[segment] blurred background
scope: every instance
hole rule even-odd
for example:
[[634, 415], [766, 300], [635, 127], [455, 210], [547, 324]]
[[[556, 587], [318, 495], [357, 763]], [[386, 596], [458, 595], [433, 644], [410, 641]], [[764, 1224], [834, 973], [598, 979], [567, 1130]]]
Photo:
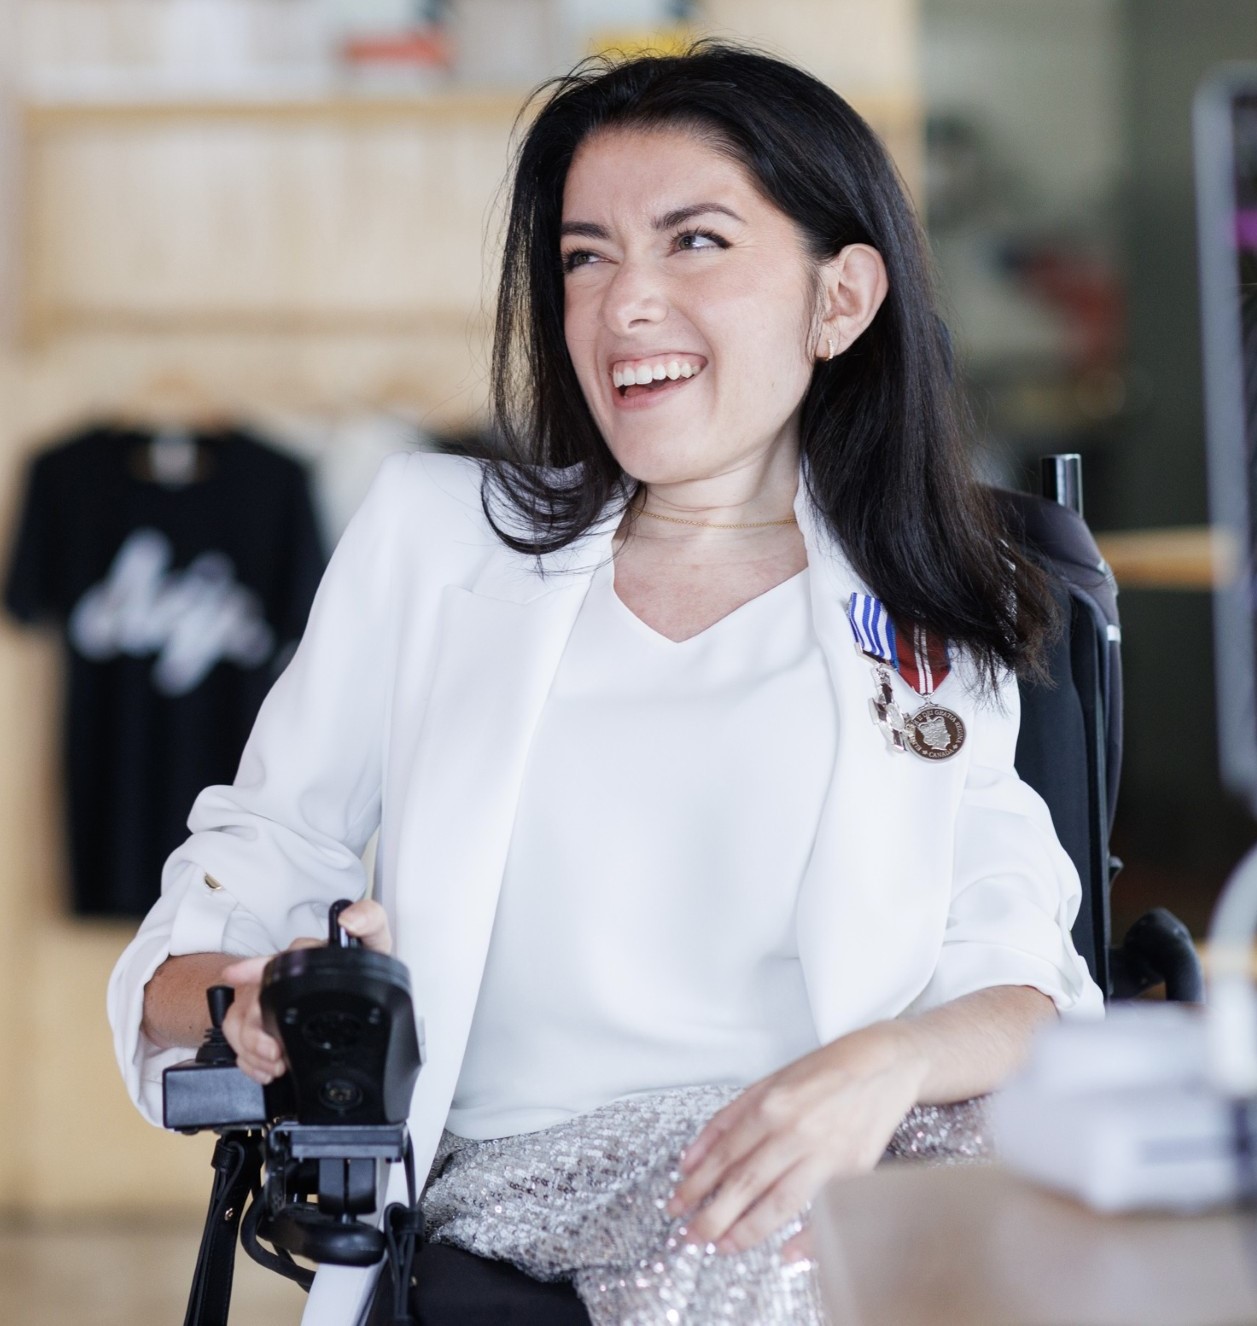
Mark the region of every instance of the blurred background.
[[[1028, 487], [1041, 453], [1081, 452], [1087, 513], [1122, 587], [1128, 742], [1114, 849], [1127, 862], [1114, 890], [1114, 930], [1158, 903], [1202, 933], [1214, 895], [1255, 834], [1217, 780], [1190, 125], [1190, 97], [1203, 72], [1224, 59], [1257, 58], [1253, 0], [251, 0], [0, 0], [0, 503], [8, 610], [0, 624], [0, 1048], [0, 1278], [6, 1322], [179, 1320], [209, 1186], [209, 1141], [166, 1136], [142, 1123], [122, 1094], [104, 1018], [105, 979], [158, 881], [143, 863], [175, 845], [161, 816], [116, 828], [131, 803], [187, 805], [183, 786], [229, 778], [259, 690], [192, 697], [213, 649], [244, 651], [262, 689], [298, 630], [318, 568], [382, 455], [402, 447], [462, 448], [481, 440], [495, 247], [513, 122], [529, 88], [593, 50], [664, 46], [706, 32], [752, 39], [803, 64], [851, 99], [886, 139], [924, 215], [975, 421], [980, 462], [993, 481]], [[148, 726], [159, 767], [123, 733], [91, 727], [65, 647], [67, 629], [100, 650], [127, 650], [126, 594], [211, 605]], [[67, 618], [66, 590], [122, 499], [92, 464], [118, 442], [152, 495], [159, 542], [135, 548], [91, 621]], [[301, 1293], [242, 1259], [234, 1321], [296, 1322]], [[208, 531], [259, 567], [261, 606], [210, 562], [173, 572], [191, 527]], [[227, 631], [261, 612], [277, 626], [273, 640]], [[203, 441], [230, 436], [232, 462]], [[71, 797], [79, 833], [65, 830]]]

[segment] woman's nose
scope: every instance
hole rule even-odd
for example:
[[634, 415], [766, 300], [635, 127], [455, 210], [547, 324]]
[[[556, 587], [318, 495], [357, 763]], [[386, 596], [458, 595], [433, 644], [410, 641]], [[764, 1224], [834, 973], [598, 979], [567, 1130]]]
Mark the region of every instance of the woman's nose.
[[605, 321], [610, 329], [618, 333], [625, 332], [642, 325], [660, 322], [667, 314], [668, 302], [659, 273], [649, 262], [623, 259], [606, 289], [603, 309]]

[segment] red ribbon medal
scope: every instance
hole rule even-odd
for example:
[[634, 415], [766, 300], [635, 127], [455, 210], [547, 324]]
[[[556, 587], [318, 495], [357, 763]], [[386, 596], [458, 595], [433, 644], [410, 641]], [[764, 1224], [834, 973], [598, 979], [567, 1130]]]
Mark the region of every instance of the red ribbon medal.
[[848, 613], [858, 649], [874, 662], [875, 694], [871, 702], [873, 719], [885, 734], [893, 752], [909, 750], [926, 760], [943, 760], [959, 752], [965, 739], [965, 724], [955, 712], [931, 703], [906, 717], [896, 704], [889, 671], [895, 670], [914, 691], [927, 700], [950, 673], [950, 659], [946, 641], [917, 622], [905, 628], [896, 625], [882, 603], [871, 595], [852, 593]]

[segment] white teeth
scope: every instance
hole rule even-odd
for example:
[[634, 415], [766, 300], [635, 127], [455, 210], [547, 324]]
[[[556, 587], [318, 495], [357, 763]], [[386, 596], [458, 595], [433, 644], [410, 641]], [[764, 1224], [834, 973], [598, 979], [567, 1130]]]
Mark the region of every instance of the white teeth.
[[614, 365], [611, 371], [613, 386], [618, 389], [636, 385], [644, 385], [665, 380], [687, 379], [697, 375], [703, 366], [673, 359], [649, 364], [636, 365], [624, 363]]

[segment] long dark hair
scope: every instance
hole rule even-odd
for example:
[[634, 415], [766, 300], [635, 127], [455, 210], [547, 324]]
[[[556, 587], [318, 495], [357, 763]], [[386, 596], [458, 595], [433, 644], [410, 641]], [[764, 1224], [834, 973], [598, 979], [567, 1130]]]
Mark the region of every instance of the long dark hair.
[[[973, 478], [945, 330], [937, 315], [924, 239], [892, 162], [872, 130], [838, 94], [798, 68], [749, 49], [704, 40], [680, 55], [590, 61], [539, 90], [546, 98], [518, 150], [505, 242], [493, 356], [495, 423], [503, 453], [488, 463], [482, 496], [500, 539], [516, 550], [540, 556], [578, 539], [608, 507], [631, 502], [634, 490], [608, 450], [587, 407], [566, 347], [559, 229], [566, 175], [576, 150], [589, 135], [609, 128], [688, 128], [740, 162], [766, 197], [797, 224], [814, 261], [823, 262], [851, 243], [869, 244], [882, 254], [890, 291], [871, 324], [845, 354], [817, 365], [804, 398], [799, 431], [811, 498], [857, 572], [901, 623], [919, 622], [972, 654], [986, 683], [992, 686], [1005, 667], [1037, 673], [1055, 613], [1042, 576], [1007, 539], [988, 494]], [[530, 532], [501, 517], [505, 503]]]

